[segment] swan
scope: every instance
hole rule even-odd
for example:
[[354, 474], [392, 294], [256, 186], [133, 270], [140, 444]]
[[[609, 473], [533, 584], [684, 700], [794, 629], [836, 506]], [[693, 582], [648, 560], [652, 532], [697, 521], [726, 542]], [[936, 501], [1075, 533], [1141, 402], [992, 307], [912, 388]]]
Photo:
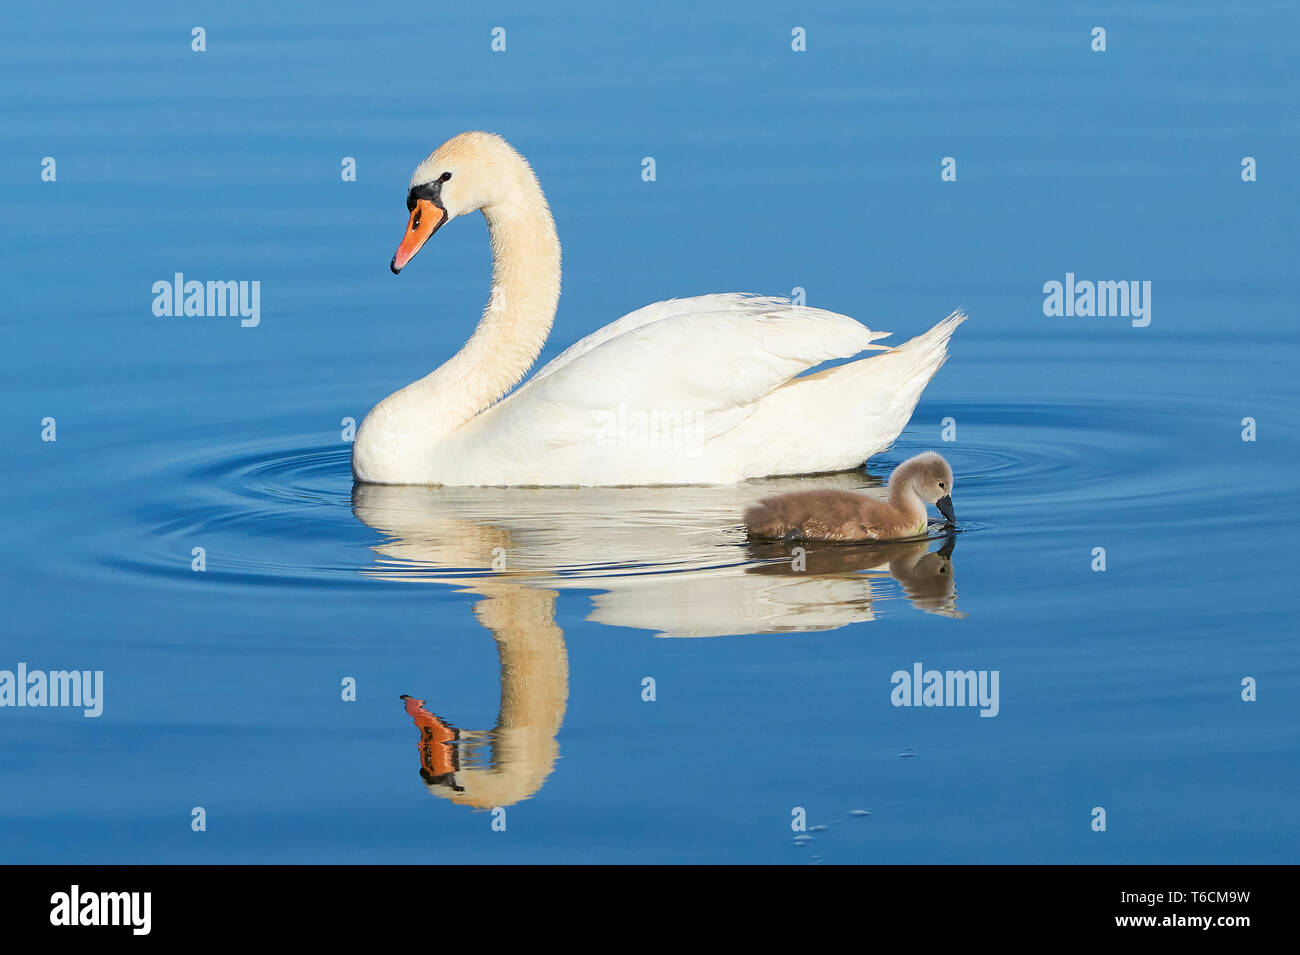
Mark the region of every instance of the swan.
[[888, 502], [841, 490], [819, 490], [797, 491], [765, 499], [745, 510], [744, 521], [751, 538], [855, 542], [896, 540], [924, 535], [927, 529], [926, 503], [934, 504], [950, 524], [956, 522], [950, 494], [954, 483], [951, 467], [943, 457], [934, 452], [925, 452], [909, 459], [898, 466], [890, 477]]
[[[957, 311], [927, 332], [893, 349], [874, 343], [890, 333], [873, 331], [849, 317], [768, 297], [730, 293], [669, 300], [638, 309], [573, 344], [512, 392], [536, 360], [551, 329], [560, 295], [561, 249], [550, 209], [531, 166], [503, 138], [474, 130], [449, 139], [416, 167], [407, 194], [408, 226], [389, 268], [399, 274], [433, 234], [455, 217], [480, 210], [488, 226], [493, 257], [491, 295], [476, 329], [464, 347], [438, 369], [381, 400], [366, 416], [354, 436], [352, 471], [361, 484], [472, 486], [519, 486], [731, 484], [758, 477], [848, 470], [890, 445], [908, 421], [923, 389], [945, 360], [948, 338], [966, 316]], [[871, 350], [882, 354], [808, 374], [814, 366]]]

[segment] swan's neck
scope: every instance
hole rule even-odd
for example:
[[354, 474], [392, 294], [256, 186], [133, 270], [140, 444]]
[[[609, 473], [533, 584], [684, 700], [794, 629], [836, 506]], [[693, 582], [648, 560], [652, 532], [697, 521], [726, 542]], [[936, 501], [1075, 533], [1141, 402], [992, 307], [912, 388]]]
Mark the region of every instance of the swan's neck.
[[548, 336], [555, 316], [560, 292], [560, 247], [551, 213], [535, 180], [518, 200], [484, 208], [493, 254], [492, 289], [481, 319], [472, 337], [454, 357], [420, 382], [426, 405], [450, 431], [460, 426], [506, 394], [521, 381], [536, 360]]
[[904, 515], [909, 525], [924, 525], [927, 520], [926, 504], [913, 487], [909, 479], [891, 479], [889, 488], [891, 504]]
[[501, 199], [483, 207], [493, 254], [492, 292], [474, 334], [456, 355], [430, 374], [395, 393], [375, 407], [359, 435], [354, 462], [364, 459], [365, 479], [405, 484], [411, 479], [388, 463], [425, 461], [443, 439], [502, 397], [523, 378], [541, 351], [554, 320], [560, 291], [560, 246], [549, 207], [530, 168], [520, 159], [519, 166], [502, 186]]

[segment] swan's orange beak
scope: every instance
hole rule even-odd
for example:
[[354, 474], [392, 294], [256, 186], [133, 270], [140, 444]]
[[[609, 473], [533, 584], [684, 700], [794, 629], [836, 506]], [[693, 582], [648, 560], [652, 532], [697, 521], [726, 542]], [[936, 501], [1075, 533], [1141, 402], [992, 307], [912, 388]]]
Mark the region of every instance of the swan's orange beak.
[[431, 201], [427, 199], [418, 199], [411, 210], [406, 232], [390, 264], [391, 271], [396, 275], [413, 258], [427, 240], [441, 225], [445, 219], [445, 212]]

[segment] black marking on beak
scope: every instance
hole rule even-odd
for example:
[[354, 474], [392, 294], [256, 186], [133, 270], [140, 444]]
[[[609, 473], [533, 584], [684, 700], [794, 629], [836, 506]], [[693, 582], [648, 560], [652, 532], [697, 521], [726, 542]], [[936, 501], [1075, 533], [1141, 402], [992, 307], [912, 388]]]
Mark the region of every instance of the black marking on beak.
[[465, 787], [458, 784], [454, 772], [436, 775], [429, 773], [425, 770], [421, 769], [420, 774], [425, 783], [430, 786], [439, 785], [447, 786], [456, 792], [465, 792]]
[[[429, 201], [442, 212], [442, 219], [429, 234], [430, 239], [449, 219], [447, 211], [441, 199], [442, 180], [434, 180], [433, 182], [421, 184], [410, 188], [406, 201], [406, 206], [408, 213], [414, 210], [417, 200], [424, 199]], [[390, 261], [390, 271], [395, 275], [400, 274], [400, 269], [395, 266], [396, 255]]]
[[955, 514], [950, 495], [946, 495], [935, 502], [937, 508], [950, 524], [956, 524]]
[[408, 212], [413, 210], [418, 199], [426, 199], [445, 212], [445, 208], [441, 200], [441, 189], [442, 183], [439, 179], [412, 187], [408, 191], [406, 203]]

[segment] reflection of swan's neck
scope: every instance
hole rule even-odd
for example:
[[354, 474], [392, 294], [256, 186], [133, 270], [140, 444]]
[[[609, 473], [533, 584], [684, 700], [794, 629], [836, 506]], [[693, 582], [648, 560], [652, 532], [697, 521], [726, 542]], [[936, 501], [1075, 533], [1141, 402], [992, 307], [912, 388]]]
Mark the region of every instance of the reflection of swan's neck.
[[385, 433], [402, 436], [409, 455], [420, 453], [411, 443], [422, 437], [432, 443], [455, 430], [500, 398], [524, 377], [542, 349], [554, 320], [560, 292], [560, 245], [548, 204], [530, 167], [514, 154], [502, 167], [498, 189], [500, 198], [481, 208], [489, 230], [493, 259], [492, 291], [475, 332], [458, 353], [432, 373], [383, 400], [373, 413]]
[[479, 602], [473, 610], [482, 625], [491, 631], [498, 644], [501, 680], [501, 703], [496, 727], [490, 733], [492, 758], [490, 766], [469, 767], [455, 775], [461, 791], [433, 790], [455, 802], [481, 808], [507, 806], [536, 793], [551, 771], [559, 752], [556, 737], [564, 718], [568, 693], [568, 665], [563, 633], [554, 619], [556, 592], [519, 587]]
[[498, 645], [501, 679], [501, 702], [496, 733], [521, 732], [552, 740], [562, 724], [568, 695], [568, 666], [563, 631], [554, 621], [555, 591], [523, 590], [510, 596], [489, 598], [477, 604], [473, 610], [480, 622], [493, 633]]

